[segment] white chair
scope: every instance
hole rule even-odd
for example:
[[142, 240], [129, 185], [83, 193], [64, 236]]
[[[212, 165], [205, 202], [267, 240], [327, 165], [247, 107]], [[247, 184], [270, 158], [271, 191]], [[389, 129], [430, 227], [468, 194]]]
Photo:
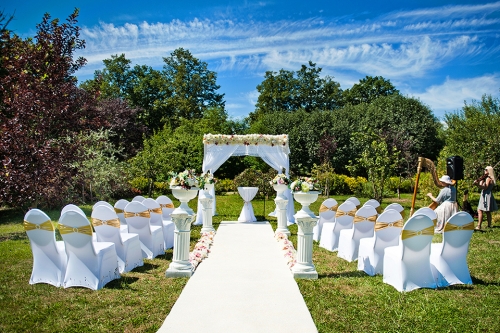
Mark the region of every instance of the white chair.
[[326, 223], [323, 225], [320, 240], [320, 247], [324, 248], [329, 251], [337, 251], [338, 247], [340, 232], [343, 230], [352, 228], [354, 216], [357, 209], [355, 203], [351, 201], [346, 201], [337, 208], [335, 216], [335, 223]]
[[424, 215], [428, 216], [433, 222], [435, 227], [437, 224], [437, 215], [434, 210], [428, 207], [423, 207], [415, 211], [413, 215]]
[[84, 216], [86, 216], [86, 215], [82, 209], [76, 205], [72, 204], [66, 204], [62, 209], [60, 215], [61, 216], [66, 212], [70, 210], [76, 211], [77, 212]]
[[373, 237], [360, 239], [358, 259], [358, 270], [361, 270], [372, 276], [383, 273], [383, 264], [384, 250], [386, 247], [398, 245], [402, 228], [404, 224], [403, 218], [399, 212], [393, 209], [386, 209], [378, 217], [376, 223]]
[[162, 209], [162, 216], [163, 220], [170, 221], [171, 221], [171, 213], [173, 212], [175, 208], [173, 203], [171, 199], [164, 195], [160, 195], [156, 200]]
[[145, 197], [140, 195], [136, 196], [132, 199], [132, 201], [141, 202], [145, 200]]
[[93, 205], [92, 210], [93, 210], [97, 207], [103, 205], [111, 209], [114, 209], [114, 207], [109, 203], [105, 201], [99, 201], [97, 202]]
[[32, 209], [25, 214], [23, 225], [29, 239], [33, 256], [33, 267], [31, 276], [29, 282], [30, 284], [43, 283], [50, 284], [57, 287], [62, 286], [66, 269], [67, 258], [63, 241], [56, 241], [55, 234], [55, 228], [50, 219], [43, 211], [36, 209]]
[[107, 242], [94, 242], [92, 238], [92, 229], [88, 219], [75, 211], [71, 211], [64, 212], [59, 221], [59, 230], [64, 241], [68, 260], [63, 286], [65, 288], [79, 286], [96, 290], [100, 289], [109, 282], [120, 277], [117, 254], [113, 243]]
[[449, 218], [444, 227], [442, 243], [432, 243], [430, 259], [432, 272], [437, 282], [438, 287], [444, 287], [456, 284], [472, 284], [472, 281], [467, 263], [467, 256], [470, 240], [472, 236], [474, 228], [474, 220], [470, 214], [466, 212], [460, 211]]
[[320, 240], [322, 228], [324, 223], [335, 223], [335, 217], [336, 211], [338, 207], [338, 204], [336, 200], [332, 198], [327, 198], [329, 199], [324, 200], [321, 205], [319, 209], [319, 217], [318, 221], [316, 225], [313, 229], [313, 240], [318, 241]]
[[400, 213], [403, 219], [407, 218], [405, 213], [404, 208], [401, 204], [397, 203], [391, 203], [383, 210], [386, 211], [390, 209], [391, 209], [395, 210]]
[[354, 197], [349, 197], [351, 198], [346, 199], [346, 201], [349, 201], [354, 203], [356, 207], [356, 211], [357, 210], [361, 207], [361, 204], [358, 198]]
[[420, 288], [436, 288], [437, 286], [431, 271], [430, 258], [430, 252], [431, 244], [434, 233], [434, 225], [431, 219], [425, 215], [418, 215], [414, 214], [405, 224], [403, 227], [399, 244], [385, 249], [383, 265], [383, 282], [391, 285], [399, 291], [409, 291]]
[[377, 214], [379, 214], [381, 213], [381, 209], [380, 204], [377, 200], [373, 199], [369, 199], [368, 201], [363, 204], [363, 206], [371, 206], [375, 208], [377, 212]]
[[150, 226], [150, 213], [147, 208], [140, 202], [136, 201], [132, 201], [125, 207], [124, 214], [130, 232], [139, 234], [143, 258], [152, 259], [159, 255], [164, 254], [164, 243], [162, 227], [158, 226]]
[[163, 212], [161, 207], [159, 203], [155, 200], [151, 198], [146, 198], [142, 203], [146, 206], [150, 213], [150, 225], [155, 226], [161, 226], [162, 230], [164, 242], [164, 249], [168, 249], [173, 247], [174, 223], [171, 221], [163, 220]]
[[128, 226], [126, 220], [124, 216], [124, 210], [129, 201], [124, 199], [119, 199], [115, 204], [113, 208], [118, 217], [120, 221], [120, 230], [123, 234], [128, 232]]
[[138, 234], [120, 232], [120, 222], [118, 217], [114, 210], [104, 205], [95, 207], [95, 208], [92, 212], [91, 218], [97, 238], [98, 242], [110, 242], [114, 243], [118, 259], [119, 272], [124, 273], [130, 271], [139, 266], [143, 266], [143, 261], [140, 241]]
[[353, 222], [353, 227], [347, 230], [343, 230], [340, 232], [339, 241], [338, 252], [337, 256], [351, 262], [357, 260], [358, 258], [359, 243], [360, 239], [373, 236], [375, 223], [377, 218], [377, 210], [372, 206], [366, 205], [357, 210]]

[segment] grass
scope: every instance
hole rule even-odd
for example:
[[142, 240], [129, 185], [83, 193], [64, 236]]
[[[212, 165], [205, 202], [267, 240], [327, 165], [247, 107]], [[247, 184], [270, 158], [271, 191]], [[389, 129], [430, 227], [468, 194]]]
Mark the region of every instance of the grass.
[[[399, 293], [392, 287], [383, 283], [381, 276], [371, 277], [357, 270], [357, 262], [349, 263], [314, 243], [313, 260], [319, 275], [318, 280], [296, 280], [319, 332], [369, 331], [392, 332], [499, 332], [500, 286], [500, 214], [494, 214], [494, 228], [474, 233], [470, 245], [468, 261], [474, 285], [470, 286], [454, 286], [435, 290], [421, 289], [406, 293]], [[157, 332], [187, 282], [187, 278], [165, 278], [165, 272], [172, 260], [172, 249], [152, 260], [145, 260], [145, 265], [125, 274], [118, 280], [114, 280], [98, 291], [81, 288], [57, 288], [44, 284], [28, 285], [32, 267], [32, 257], [30, 245], [22, 226], [24, 212], [4, 209], [0, 213], [0, 314], [0, 332]], [[216, 230], [221, 221], [237, 219], [243, 205], [242, 199], [237, 195], [217, 196], [217, 214], [213, 220]], [[253, 204], [255, 214], [259, 220], [268, 219], [276, 229], [276, 220], [266, 215], [274, 209], [273, 200], [254, 199]], [[383, 207], [397, 200], [409, 210], [411, 197], [405, 196], [398, 200], [385, 199]], [[191, 247], [199, 239], [201, 226], [194, 226], [191, 235]], [[292, 224], [289, 228], [292, 234], [291, 239], [297, 245], [297, 226]], [[60, 211], [46, 211], [53, 221], [58, 221]], [[310, 206], [316, 213], [324, 197]], [[90, 217], [91, 206], [82, 206], [83, 211]], [[334, 196], [340, 204], [348, 197]], [[434, 241], [440, 241], [440, 235], [436, 235]], [[195, 201], [191, 201], [191, 207], [195, 209]]]

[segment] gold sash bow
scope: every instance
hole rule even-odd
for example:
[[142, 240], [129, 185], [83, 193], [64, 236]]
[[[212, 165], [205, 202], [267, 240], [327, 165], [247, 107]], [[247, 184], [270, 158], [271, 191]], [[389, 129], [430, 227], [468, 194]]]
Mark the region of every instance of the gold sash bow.
[[147, 210], [151, 213], [162, 214], [162, 210], [160, 206], [159, 208], [151, 208]]
[[169, 203], [165, 204], [160, 204], [160, 207], [163, 208], [175, 208], [173, 203]]
[[124, 210], [119, 208], [114, 208], [114, 210], [117, 214], [124, 213]]
[[402, 231], [402, 240], [404, 240], [415, 236], [422, 235], [426, 235], [433, 236], [434, 234], [434, 226], [430, 226], [430, 227], [420, 230], [417, 231], [405, 230]]
[[446, 223], [444, 230], [444, 232], [452, 231], [465, 230], [474, 230], [474, 222], [470, 222], [470, 223], [461, 226], [453, 225], [455, 224]]
[[319, 209], [319, 211], [320, 213], [325, 212], [330, 210], [333, 211], [337, 211], [338, 205], [335, 205], [331, 207], [330, 208], [322, 204], [321, 205]]
[[377, 216], [375, 215], [367, 217], [364, 217], [356, 215], [354, 217], [353, 223], [356, 223], [365, 221], [376, 222]]
[[338, 217], [346, 215], [354, 217], [355, 215], [356, 210], [352, 210], [347, 212], [345, 212], [339, 209], [337, 209], [336, 213], [336, 217]]
[[379, 207], [376, 207], [377, 214], [381, 214], [382, 210], [381, 211], [381, 206], [377, 206]]
[[58, 228], [61, 234], [78, 233], [85, 234], [91, 236], [92, 236], [93, 233], [92, 228], [90, 225], [87, 225], [79, 227], [72, 227], [60, 224], [59, 224]]
[[139, 216], [140, 217], [145, 217], [150, 218], [150, 212], [148, 211], [144, 211], [142, 212], [136, 212], [138, 213], [130, 212], [124, 212], [124, 217], [126, 218]]
[[54, 226], [51, 221], [52, 220], [48, 220], [40, 224], [35, 224], [24, 220], [23, 224], [25, 232], [26, 231], [28, 231], [38, 229], [48, 231], [55, 231]]
[[94, 227], [100, 226], [102, 225], [106, 225], [117, 228], [120, 228], [120, 223], [119, 219], [103, 220], [102, 220], [95, 218], [90, 218], [92, 219], [92, 223]]
[[402, 228], [404, 224], [404, 220], [402, 219], [392, 222], [385, 222], [377, 221], [375, 225], [375, 231], [377, 231], [382, 230], [386, 228], [393, 227]]
[[405, 215], [406, 215], [404, 210], [400, 211], [402, 212], [399, 212], [403, 219], [404, 220], [405, 219]]

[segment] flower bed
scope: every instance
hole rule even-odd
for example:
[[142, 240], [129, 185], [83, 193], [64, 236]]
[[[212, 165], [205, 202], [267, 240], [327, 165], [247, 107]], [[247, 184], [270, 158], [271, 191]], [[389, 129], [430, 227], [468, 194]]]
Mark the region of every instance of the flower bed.
[[280, 250], [281, 250], [284, 258], [285, 258], [287, 265], [290, 269], [295, 265], [296, 261], [297, 252], [294, 248], [293, 243], [288, 239], [287, 235], [281, 232], [279, 232], [275, 234], [275, 238], [279, 243]]
[[193, 250], [189, 255], [189, 260], [192, 266], [193, 266], [193, 272], [201, 262], [206, 258], [207, 258], [210, 252], [210, 248], [213, 242], [216, 233], [214, 230], [209, 232], [203, 233], [200, 239], [196, 244]]

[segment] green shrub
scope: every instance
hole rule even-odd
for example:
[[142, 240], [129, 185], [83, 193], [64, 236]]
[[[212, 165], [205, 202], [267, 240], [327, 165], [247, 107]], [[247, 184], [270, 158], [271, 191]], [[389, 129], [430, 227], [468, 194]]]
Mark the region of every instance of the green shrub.
[[350, 191], [350, 193], [345, 193], [348, 194], [354, 194], [359, 195], [364, 192], [363, 191], [363, 185], [367, 183], [367, 179], [363, 177], [356, 177], [347, 177], [346, 176], [345, 181]]
[[149, 180], [147, 178], [141, 177], [137, 177], [129, 181], [130, 184], [134, 193], [139, 193], [137, 194], [143, 193], [147, 193], [148, 191]]
[[399, 177], [391, 177], [387, 180], [386, 185], [386, 189], [392, 191], [392, 193], [397, 193], [398, 188], [399, 186], [400, 192], [401, 193], [412, 193], [413, 186], [413, 181], [410, 179], [401, 179], [401, 181]]
[[346, 181], [347, 178], [349, 178], [348, 176], [339, 174], [332, 174], [330, 178], [329, 177], [330, 185], [330, 190], [331, 194], [336, 195], [344, 194], [348, 194], [352, 193]]
[[216, 194], [220, 194], [228, 192], [234, 192], [236, 191], [236, 187], [233, 180], [229, 179], [223, 179], [216, 182], [215, 186], [215, 190]]

